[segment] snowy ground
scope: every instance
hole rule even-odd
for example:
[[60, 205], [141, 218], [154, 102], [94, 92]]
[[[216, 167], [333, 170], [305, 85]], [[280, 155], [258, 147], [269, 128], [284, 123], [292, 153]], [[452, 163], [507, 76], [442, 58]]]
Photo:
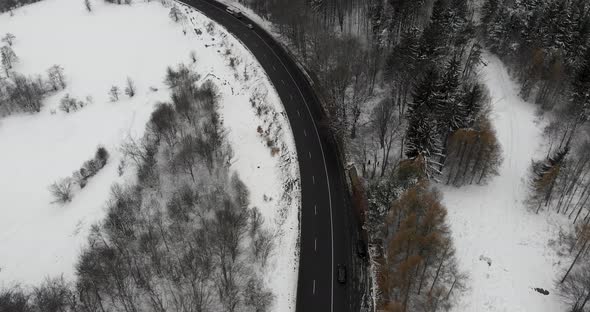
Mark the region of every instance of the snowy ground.
[[[298, 259], [297, 253], [299, 195], [297, 162], [293, 138], [279, 98], [260, 66], [249, 52], [217, 25], [208, 33], [205, 26], [211, 22], [199, 13], [193, 12], [183, 26], [175, 23], [168, 17], [169, 10], [156, 1], [125, 6], [108, 5], [101, 1], [92, 1], [94, 12], [87, 13], [82, 1], [62, 0], [46, 0], [14, 11], [15, 16], [0, 15], [0, 36], [9, 31], [16, 36], [14, 49], [20, 60], [14, 71], [29, 75], [45, 74], [46, 69], [55, 64], [63, 65], [69, 86], [47, 100], [41, 112], [33, 115], [14, 115], [0, 120], [0, 272], [0, 287], [21, 283], [27, 285], [37, 284], [45, 277], [63, 274], [68, 279], [72, 278], [78, 253], [85, 243], [89, 227], [103, 217], [105, 203], [112, 183], [130, 180], [133, 175], [129, 170], [122, 178], [117, 175], [117, 167], [122, 156], [118, 148], [127, 137], [141, 137], [155, 103], [169, 99], [169, 92], [163, 83], [166, 66], [190, 62], [190, 51], [196, 51], [197, 62], [193, 65], [202, 76], [201, 82], [210, 79], [220, 87], [222, 107], [220, 112], [235, 154], [232, 167], [251, 190], [251, 203], [262, 211], [268, 225], [277, 233], [277, 250], [271, 258], [264, 278], [277, 297], [273, 311], [290, 311], [294, 306]], [[100, 143], [111, 152], [110, 163], [64, 206], [53, 204], [47, 187], [57, 179], [69, 176], [91, 157]], [[67, 93], [81, 99], [91, 95], [93, 103], [77, 112], [66, 114], [56, 109], [60, 99]], [[107, 94], [112, 85], [118, 85], [122, 90], [127, 76], [134, 80], [139, 92], [132, 100], [123, 95], [119, 102], [111, 103]], [[270, 130], [279, 142], [280, 152], [273, 157], [264, 138], [256, 132], [258, 126]], [[268, 108], [268, 113], [258, 117], [250, 102], [253, 95]], [[295, 181], [295, 190], [285, 196], [282, 185], [289, 180]], [[236, 57], [236, 69], [230, 66], [229, 57]], [[195, 34], [194, 28], [201, 30], [201, 35]]]
[[[555, 239], [561, 225], [565, 227], [565, 222], [542, 213], [537, 215], [527, 210], [523, 202], [526, 198], [528, 190], [525, 180], [532, 158], [539, 158], [543, 142], [541, 128], [535, 115], [535, 106], [525, 102], [518, 96], [518, 88], [510, 79], [505, 67], [497, 58], [487, 55], [489, 65], [482, 70], [482, 78], [490, 90], [492, 99], [492, 117], [503, 152], [504, 161], [500, 169], [500, 175], [485, 186], [469, 186], [460, 188], [442, 187], [444, 198], [461, 268], [470, 275], [469, 290], [454, 310], [464, 312], [493, 311], [518, 312], [522, 311], [549, 312], [565, 311], [565, 307], [561, 302], [554, 287], [557, 272], [562, 266], [556, 252], [548, 245], [550, 240]], [[533, 287], [540, 287], [550, 291], [549, 295], [545, 296], [534, 291]]]

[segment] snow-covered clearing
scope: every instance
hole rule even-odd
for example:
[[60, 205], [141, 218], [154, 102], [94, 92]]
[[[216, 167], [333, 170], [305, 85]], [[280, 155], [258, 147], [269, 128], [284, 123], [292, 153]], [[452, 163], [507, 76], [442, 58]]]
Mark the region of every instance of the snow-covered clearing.
[[[299, 173], [294, 142], [280, 99], [257, 61], [233, 36], [198, 12], [190, 12], [190, 19], [181, 24], [174, 23], [168, 16], [170, 8], [163, 7], [159, 1], [138, 2], [130, 6], [107, 5], [102, 1], [93, 1], [93, 13], [86, 12], [82, 1], [62, 0], [47, 0], [15, 10], [13, 18], [6, 14], [0, 15], [0, 36], [9, 31], [17, 37], [13, 47], [20, 60], [13, 70], [28, 75], [45, 75], [45, 71], [55, 63], [63, 66], [68, 85], [66, 89], [47, 99], [40, 113], [28, 115], [20, 114], [0, 119], [0, 263], [0, 287], [21, 283], [25, 285], [35, 285], [47, 276], [63, 275], [68, 279], [73, 278], [77, 255], [86, 242], [89, 227], [103, 218], [105, 205], [112, 183], [132, 182], [132, 169], [119, 178], [118, 166], [121, 159], [120, 144], [129, 137], [141, 138], [155, 104], [169, 99], [170, 93], [163, 82], [167, 66], [191, 62], [190, 53], [195, 51], [197, 62], [191, 65], [202, 77], [200, 83], [210, 79], [219, 87], [222, 105], [220, 113], [235, 155], [232, 167], [250, 189], [252, 206], [258, 207], [265, 217], [265, 225], [277, 232], [277, 247], [264, 274], [267, 285], [276, 295], [274, 311], [288, 311], [294, 308], [298, 260], [297, 254], [299, 194]], [[97, 145], [104, 145], [111, 155], [107, 166], [91, 179], [85, 188], [75, 193], [73, 201], [65, 205], [52, 204], [48, 186], [58, 179], [69, 176], [94, 154]], [[91, 95], [93, 102], [79, 111], [67, 114], [57, 109], [60, 99], [67, 93], [81, 100]], [[108, 92], [113, 84], [124, 90], [126, 77], [132, 78], [137, 86], [137, 95], [132, 98], [122, 95], [119, 102], [110, 102]], [[277, 139], [280, 151], [273, 157], [265, 139], [257, 130], [259, 126]], [[259, 116], [250, 101], [254, 97], [268, 112]], [[293, 181], [293, 190], [285, 193], [284, 184]], [[235, 69], [230, 64], [230, 57], [234, 57]]]
[[[527, 171], [533, 158], [542, 158], [542, 128], [535, 114], [535, 106], [522, 100], [518, 95], [518, 88], [511, 80], [502, 62], [495, 57], [487, 55], [488, 66], [482, 69], [482, 79], [490, 90], [492, 102], [492, 119], [502, 146], [504, 161], [497, 176], [487, 186], [468, 186], [460, 188], [442, 187], [444, 198], [461, 268], [469, 274], [468, 291], [454, 310], [463, 312], [494, 311], [516, 312], [523, 311], [548, 312], [566, 311], [554, 287], [557, 272], [563, 266], [556, 252], [549, 244], [552, 239], [556, 239], [561, 226], [566, 227], [564, 220], [542, 213], [537, 215], [526, 209], [524, 202], [528, 191], [526, 181]], [[547, 289], [550, 293], [547, 297], [532, 289], [536, 287]]]

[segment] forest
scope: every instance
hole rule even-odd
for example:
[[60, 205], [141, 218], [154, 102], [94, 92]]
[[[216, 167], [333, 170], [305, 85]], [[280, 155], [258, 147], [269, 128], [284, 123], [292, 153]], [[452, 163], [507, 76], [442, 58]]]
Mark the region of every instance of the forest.
[[[354, 161], [363, 180], [360, 194], [368, 202], [365, 221], [374, 269], [374, 301], [363, 302], [363, 307], [386, 312], [429, 311], [449, 311], [465, 289], [468, 277], [459, 267], [449, 229], [446, 210], [436, 185], [461, 186], [486, 183], [497, 174], [503, 154], [490, 119], [490, 97], [477, 72], [486, 63], [484, 53], [493, 53], [511, 68], [510, 74], [519, 82], [521, 98], [536, 104], [545, 121], [546, 157], [531, 162], [528, 205], [531, 213], [562, 214], [571, 220], [571, 230], [559, 241], [572, 260], [555, 283], [571, 311], [582, 312], [590, 310], [590, 147], [587, 137], [590, 124], [590, 3], [586, 0], [378, 0], [238, 0], [259, 15], [272, 22], [275, 31], [314, 79], [327, 116], [322, 125], [331, 130], [346, 163]], [[147, 134], [140, 142], [131, 141], [123, 147], [130, 160], [138, 167], [138, 186], [114, 187], [107, 220], [93, 229], [88, 249], [83, 252], [77, 269], [79, 278], [75, 286], [52, 279], [29, 294], [17, 288], [0, 292], [0, 308], [39, 311], [56, 304], [61, 310], [106, 311], [111, 307], [124, 311], [156, 310], [201, 311], [215, 306], [233, 312], [241, 304], [254, 311], [265, 311], [273, 296], [251, 272], [265, 265], [265, 260], [273, 246], [271, 235], [264, 230], [257, 212], [247, 213], [248, 191], [237, 176], [230, 176], [226, 167], [231, 151], [224, 139], [216, 111], [215, 85], [195, 86], [196, 74], [186, 67], [170, 68], [166, 80], [174, 91], [170, 103], [162, 103], [152, 115]], [[2, 114], [14, 111], [36, 111], [41, 93], [38, 82], [15, 75], [2, 89]], [[5, 69], [16, 59], [8, 49], [1, 51]], [[161, 186], [170, 182], [174, 187], [173, 196], [163, 196]], [[9, 2], [0, 8], [5, 11], [16, 4]], [[183, 176], [172, 182], [171, 174]]]
[[[371, 246], [378, 246], [377, 295], [376, 309], [382, 311], [447, 310], [451, 305], [464, 277], [453, 262], [452, 243], [448, 238], [444, 210], [431, 183], [442, 183], [458, 187], [468, 184], [484, 184], [497, 173], [502, 160], [501, 149], [489, 118], [490, 99], [485, 86], [479, 81], [478, 68], [486, 65], [483, 55], [487, 51], [496, 54], [512, 69], [511, 73], [520, 84], [522, 98], [535, 103], [548, 122], [544, 132], [548, 140], [545, 159], [533, 160], [529, 179], [531, 212], [536, 213], [545, 210], [566, 215], [571, 220], [572, 230], [566, 243], [574, 261], [557, 284], [573, 311], [586, 311], [590, 297], [588, 249], [590, 210], [587, 204], [590, 197], [590, 157], [587, 136], [590, 99], [590, 2], [583, 0], [487, 0], [482, 2], [462, 0], [430, 0], [418, 1], [396, 0], [319, 0], [304, 2], [281, 0], [239, 1], [272, 22], [278, 35], [318, 82], [327, 118], [325, 123], [336, 137], [345, 159], [355, 163], [365, 181], [364, 186], [369, 205], [366, 221]], [[410, 245], [409, 233], [416, 235], [427, 229], [426, 237], [435, 236], [425, 245]], [[423, 224], [431, 214], [438, 214], [439, 227]], [[431, 269], [444, 262], [449, 275], [440, 280], [441, 272]], [[405, 238], [408, 243], [405, 250], [399, 248]]]

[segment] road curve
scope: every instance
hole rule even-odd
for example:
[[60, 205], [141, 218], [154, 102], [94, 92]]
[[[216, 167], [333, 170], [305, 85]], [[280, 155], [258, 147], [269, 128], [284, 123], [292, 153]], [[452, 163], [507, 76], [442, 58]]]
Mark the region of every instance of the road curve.
[[[321, 105], [304, 74], [291, 57], [271, 36], [247, 17], [237, 18], [227, 13], [225, 5], [212, 0], [178, 0], [196, 9], [223, 26], [240, 40], [254, 54], [274, 85], [284, 105], [294, 136], [299, 161], [302, 195], [300, 246], [300, 260], [297, 292], [296, 311], [315, 312], [341, 312], [357, 310], [352, 308], [351, 283], [352, 262], [351, 227], [342, 170], [334, 147], [327, 140], [323, 130], [319, 126], [322, 114]], [[348, 283], [343, 285], [337, 282], [336, 269], [338, 264], [345, 264], [348, 269]], [[247, 24], [253, 24], [253, 29], [248, 29]]]

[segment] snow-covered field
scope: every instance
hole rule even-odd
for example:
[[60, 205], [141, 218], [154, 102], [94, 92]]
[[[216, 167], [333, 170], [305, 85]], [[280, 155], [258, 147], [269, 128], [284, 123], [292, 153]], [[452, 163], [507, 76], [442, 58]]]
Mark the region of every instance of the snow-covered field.
[[[550, 240], [556, 239], [561, 226], [566, 226], [563, 220], [542, 213], [537, 215], [527, 210], [524, 203], [528, 192], [526, 181], [527, 171], [533, 158], [542, 158], [542, 126], [537, 119], [534, 105], [523, 101], [518, 95], [518, 88], [510, 78], [505, 67], [496, 57], [487, 55], [488, 65], [482, 71], [483, 80], [490, 90], [492, 101], [492, 120], [497, 131], [498, 139], [502, 146], [504, 161], [497, 176], [486, 186], [468, 186], [460, 188], [442, 187], [444, 198], [461, 268], [469, 274], [468, 291], [454, 310], [464, 312], [493, 311], [518, 312], [522, 311], [549, 312], [565, 311], [565, 307], [554, 289], [554, 282], [561, 267], [557, 253], [549, 245]], [[547, 297], [532, 289], [536, 287], [547, 289], [550, 293]]]
[[[141, 137], [155, 104], [168, 100], [170, 94], [163, 82], [166, 66], [192, 62], [190, 52], [195, 51], [197, 61], [193, 66], [202, 78], [200, 82], [210, 79], [220, 88], [222, 108], [220, 112], [235, 154], [232, 167], [251, 190], [251, 205], [258, 207], [266, 218], [266, 224], [277, 233], [276, 251], [270, 258], [265, 280], [276, 295], [274, 311], [288, 311], [294, 308], [298, 259], [297, 253], [299, 196], [298, 177], [299, 172], [293, 138], [278, 95], [255, 59], [238, 41], [216, 24], [207, 32], [208, 19], [197, 12], [191, 12], [190, 19], [178, 25], [168, 17], [169, 8], [162, 7], [160, 1], [138, 2], [131, 6], [108, 5], [101, 1], [92, 1], [94, 11], [88, 14], [82, 1], [64, 0], [47, 0], [15, 10], [13, 18], [6, 14], [0, 15], [0, 36], [9, 31], [17, 37], [13, 47], [20, 60], [13, 70], [28, 75], [43, 75], [50, 66], [59, 63], [64, 69], [68, 85], [66, 89], [47, 99], [40, 113], [30, 115], [18, 114], [0, 120], [0, 287], [16, 284], [35, 285], [47, 276], [63, 275], [68, 279], [73, 278], [78, 253], [85, 244], [89, 227], [102, 218], [112, 183], [132, 180], [133, 174], [130, 169], [120, 178], [117, 168], [122, 157], [118, 147], [127, 137]], [[84, 189], [76, 192], [72, 202], [65, 205], [52, 204], [48, 186], [58, 179], [69, 176], [92, 156], [98, 144], [106, 146], [111, 155], [107, 166], [91, 179]], [[93, 102], [79, 111], [67, 114], [57, 109], [60, 99], [67, 93], [81, 100], [91, 95]], [[123, 96], [119, 102], [110, 102], [108, 92], [113, 84], [124, 90], [126, 77], [132, 78], [137, 86], [137, 96], [130, 98]], [[265, 129], [271, 127], [279, 139], [281, 150], [275, 157], [257, 131], [258, 125]], [[267, 115], [258, 116], [249, 101], [255, 95], [270, 109]], [[295, 190], [285, 197], [283, 186], [287, 180], [295, 181]], [[229, 57], [235, 57], [236, 69], [230, 66]], [[195, 27], [203, 32], [199, 35], [194, 32]]]

